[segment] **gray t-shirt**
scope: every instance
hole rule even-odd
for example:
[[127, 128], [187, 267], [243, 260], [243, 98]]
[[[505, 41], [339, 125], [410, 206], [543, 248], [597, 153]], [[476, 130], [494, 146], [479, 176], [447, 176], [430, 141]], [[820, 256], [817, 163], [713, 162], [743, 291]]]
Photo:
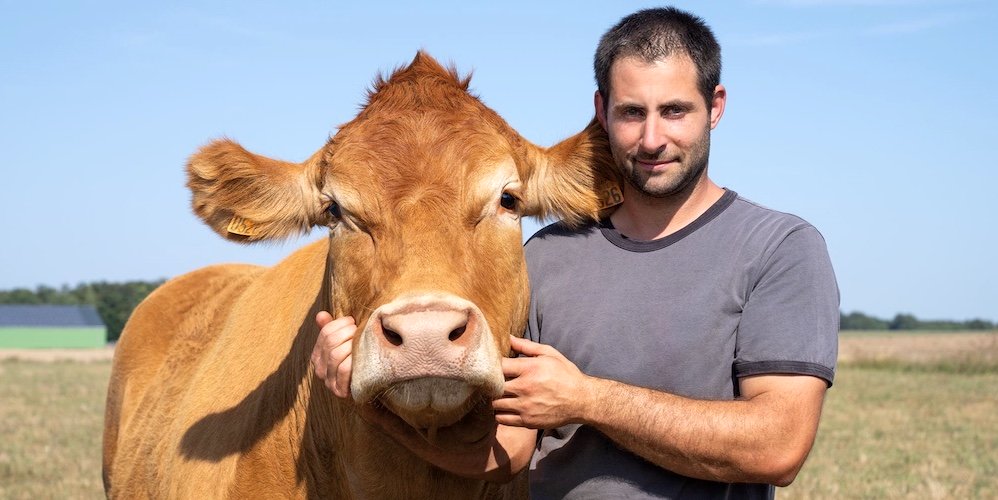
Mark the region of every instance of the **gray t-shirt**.
[[[555, 347], [587, 374], [697, 399], [730, 400], [738, 397], [738, 377], [777, 373], [803, 374], [822, 378], [831, 386], [835, 368], [839, 314], [839, 293], [823, 238], [814, 227], [797, 217], [767, 209], [728, 192], [697, 220], [674, 234], [652, 241], [628, 240], [606, 221], [573, 231], [557, 224], [546, 227], [527, 242], [525, 249], [532, 290], [527, 338]], [[717, 483], [684, 477], [658, 467], [622, 449], [594, 428], [574, 424], [543, 432], [530, 467], [531, 498], [771, 498], [775, 490], [770, 485]]]

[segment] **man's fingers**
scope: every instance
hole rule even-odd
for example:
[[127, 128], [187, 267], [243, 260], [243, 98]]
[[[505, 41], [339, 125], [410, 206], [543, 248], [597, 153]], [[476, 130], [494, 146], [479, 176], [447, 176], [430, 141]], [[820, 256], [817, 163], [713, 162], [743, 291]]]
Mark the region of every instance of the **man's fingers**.
[[535, 361], [530, 358], [503, 358], [500, 360], [503, 373], [506, 379], [512, 379], [518, 377], [524, 373]]
[[333, 320], [332, 316], [329, 312], [325, 311], [319, 311], [316, 316], [316, 322], [320, 329]]
[[511, 339], [511, 347], [517, 352], [529, 356], [533, 356], [550, 355], [557, 352], [554, 349], [547, 345], [534, 342], [524, 338], [512, 336]]
[[500, 412], [507, 413], [515, 412], [516, 398], [514, 397], [503, 396], [492, 401], [492, 407], [496, 412]]
[[[351, 340], [356, 332], [356, 328], [352, 317], [342, 317], [329, 322], [322, 326], [317, 341], [317, 349], [320, 345], [324, 353], [341, 345]], [[318, 314], [317, 322], [321, 321]]]
[[316, 314], [315, 320], [320, 330], [311, 358], [316, 374], [335, 395], [341, 398], [349, 397], [350, 393], [349, 389], [352, 366], [351, 356], [352, 346], [352, 340], [356, 332], [356, 326], [353, 318], [349, 316], [333, 319], [332, 315], [325, 311], [321, 311]]
[[495, 419], [499, 424], [520, 427], [524, 427], [525, 425], [521, 412], [522, 410], [521, 406], [522, 402], [516, 396], [504, 396], [492, 401], [492, 407], [494, 411]]
[[496, 422], [502, 425], [517, 427], [526, 427], [522, 417], [519, 415], [511, 413], [496, 413], [495, 418]]
[[350, 397], [350, 385], [352, 369], [352, 357], [348, 355], [339, 365], [337, 368], [333, 385], [332, 390], [337, 397], [344, 398]]
[[316, 320], [317, 324], [320, 328], [320, 334], [326, 334], [350, 326], [355, 326], [355, 322], [352, 316], [346, 316], [334, 319], [329, 314], [328, 312], [322, 311], [316, 314]]

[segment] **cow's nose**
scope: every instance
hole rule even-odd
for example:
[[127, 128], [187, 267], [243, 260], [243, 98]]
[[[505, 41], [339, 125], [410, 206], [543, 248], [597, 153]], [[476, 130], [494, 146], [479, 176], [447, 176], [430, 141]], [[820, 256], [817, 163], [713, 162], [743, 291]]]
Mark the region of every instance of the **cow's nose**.
[[430, 350], [463, 344], [468, 330], [474, 327], [472, 317], [467, 310], [443, 309], [445, 310], [421, 310], [381, 315], [381, 332], [386, 342], [392, 346], [407, 349]]

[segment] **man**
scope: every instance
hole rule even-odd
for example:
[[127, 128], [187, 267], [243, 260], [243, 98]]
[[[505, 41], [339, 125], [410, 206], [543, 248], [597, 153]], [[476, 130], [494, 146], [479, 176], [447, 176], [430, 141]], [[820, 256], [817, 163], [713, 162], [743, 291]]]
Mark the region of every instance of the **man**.
[[[825, 391], [833, 381], [837, 345], [838, 291], [823, 239], [811, 225], [796, 217], [762, 208], [713, 183], [707, 175], [710, 133], [723, 115], [727, 94], [720, 82], [720, 49], [705, 22], [677, 9], [648, 9], [626, 17], [602, 37], [595, 57], [597, 118], [608, 133], [614, 158], [625, 179], [623, 203], [604, 221], [575, 230], [552, 224], [533, 237], [525, 246], [532, 291], [528, 339], [514, 339], [512, 346], [522, 357], [504, 360], [505, 396], [495, 401], [498, 452], [485, 470], [473, 470], [453, 457], [424, 457], [442, 467], [472, 476], [497, 478], [522, 468], [530, 458], [531, 498], [768, 498], [794, 479], [813, 444]], [[317, 371], [338, 396], [347, 396], [352, 321], [319, 314], [322, 333], [314, 355]]]

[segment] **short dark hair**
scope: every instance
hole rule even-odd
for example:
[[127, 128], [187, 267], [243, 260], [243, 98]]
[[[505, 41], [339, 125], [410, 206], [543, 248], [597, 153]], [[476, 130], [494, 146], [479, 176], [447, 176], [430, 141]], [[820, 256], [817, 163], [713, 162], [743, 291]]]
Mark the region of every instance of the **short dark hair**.
[[627, 16], [603, 35], [597, 48], [594, 59], [594, 70], [597, 87], [605, 102], [609, 101], [611, 67], [616, 60], [626, 57], [637, 57], [649, 63], [664, 59], [674, 54], [685, 54], [691, 59], [697, 69], [699, 90], [709, 107], [716, 86], [720, 83], [721, 63], [720, 47], [713, 33], [702, 18], [672, 7], [641, 10]]

